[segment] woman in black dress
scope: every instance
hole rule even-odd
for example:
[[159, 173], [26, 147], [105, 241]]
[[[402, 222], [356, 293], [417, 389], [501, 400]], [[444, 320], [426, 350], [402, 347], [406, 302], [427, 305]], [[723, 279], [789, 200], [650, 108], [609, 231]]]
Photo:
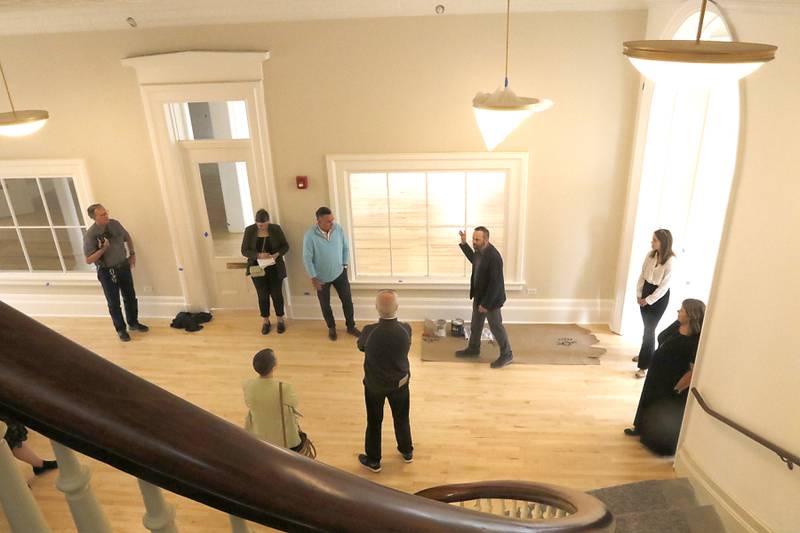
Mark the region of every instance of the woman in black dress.
[[671, 232], [666, 229], [659, 229], [654, 232], [651, 242], [651, 251], [646, 256], [637, 285], [637, 302], [640, 307], [644, 328], [642, 344], [638, 356], [633, 359], [638, 365], [639, 369], [635, 374], [638, 379], [644, 377], [650, 365], [655, 349], [655, 331], [665, 311], [669, 301], [669, 284], [672, 273], [675, 255], [672, 249], [673, 238]]
[[[282, 283], [287, 274], [283, 257], [289, 250], [289, 246], [280, 225], [270, 223], [268, 211], [259, 208], [255, 216], [255, 224], [248, 226], [245, 230], [241, 247], [241, 254], [247, 258], [247, 275], [250, 276], [257, 292], [260, 314], [263, 320], [261, 332], [264, 336], [271, 331], [270, 312], [270, 297], [275, 308], [275, 312], [278, 319], [277, 330], [279, 334], [284, 332], [286, 328], [284, 317], [284, 301], [282, 291]], [[259, 268], [259, 262], [265, 266]]]
[[25, 462], [32, 466], [34, 474], [38, 476], [49, 470], [58, 468], [57, 462], [53, 460], [42, 460], [34, 450], [25, 443], [28, 434], [27, 429], [23, 424], [0, 412], [0, 420], [8, 426], [3, 438], [7, 443], [13, 454], [16, 458]]
[[645, 381], [632, 427], [624, 429], [625, 435], [638, 436], [643, 415], [649, 408], [663, 399], [676, 398], [685, 406], [705, 311], [705, 304], [699, 300], [688, 299], [683, 301], [682, 306], [678, 312], [678, 320], [662, 331], [658, 336], [659, 346], [655, 353]]

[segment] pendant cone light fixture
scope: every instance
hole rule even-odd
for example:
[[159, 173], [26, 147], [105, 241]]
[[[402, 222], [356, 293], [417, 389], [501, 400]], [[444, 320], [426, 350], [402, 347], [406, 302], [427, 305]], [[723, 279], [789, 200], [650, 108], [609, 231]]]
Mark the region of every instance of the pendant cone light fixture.
[[679, 86], [711, 86], [721, 83], [738, 81], [757, 70], [765, 63], [774, 59], [777, 46], [764, 44], [740, 42], [702, 41], [701, 37], [707, 4], [707, 0], [702, 0], [699, 22], [695, 40], [648, 40], [623, 42], [623, 52], [640, 73], [655, 83]]
[[0, 72], [9, 102], [12, 111], [0, 113], [0, 135], [5, 136], [19, 137], [29, 135], [41, 129], [49, 118], [48, 112], [43, 110], [16, 110], [14, 106], [12, 97], [3, 71], [2, 64], [0, 64]]
[[505, 71], [504, 86], [491, 93], [484, 93], [480, 92], [473, 98], [473, 110], [487, 149], [491, 151], [507, 137], [522, 122], [535, 112], [542, 111], [550, 108], [553, 104], [551, 100], [517, 96], [510, 88], [508, 80], [509, 35], [510, 23], [510, 0], [507, 0], [507, 14], [505, 56]]

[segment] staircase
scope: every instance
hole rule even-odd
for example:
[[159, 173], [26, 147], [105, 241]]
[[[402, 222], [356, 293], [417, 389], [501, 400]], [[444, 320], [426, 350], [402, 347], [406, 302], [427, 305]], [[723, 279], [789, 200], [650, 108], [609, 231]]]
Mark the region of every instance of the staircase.
[[694, 490], [686, 478], [665, 480], [652, 480], [620, 485], [591, 491], [588, 493], [603, 502], [616, 519], [616, 533], [725, 533], [725, 530], [713, 507], [701, 505], [697, 501]]

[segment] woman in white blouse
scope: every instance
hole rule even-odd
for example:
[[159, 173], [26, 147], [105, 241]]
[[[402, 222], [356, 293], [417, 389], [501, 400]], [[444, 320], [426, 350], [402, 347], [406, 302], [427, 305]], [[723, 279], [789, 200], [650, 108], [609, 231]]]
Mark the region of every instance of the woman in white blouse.
[[635, 377], [642, 378], [650, 365], [655, 348], [655, 333], [657, 326], [665, 311], [669, 301], [669, 285], [673, 268], [675, 254], [672, 250], [673, 239], [670, 231], [666, 229], [659, 229], [654, 232], [651, 243], [652, 251], [646, 255], [637, 286], [637, 302], [640, 307], [644, 328], [643, 340], [638, 357], [632, 359], [638, 362], [638, 369]]

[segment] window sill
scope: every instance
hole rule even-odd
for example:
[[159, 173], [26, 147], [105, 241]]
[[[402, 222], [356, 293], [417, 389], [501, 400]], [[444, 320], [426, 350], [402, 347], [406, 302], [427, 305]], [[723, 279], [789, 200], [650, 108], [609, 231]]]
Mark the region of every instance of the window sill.
[[[350, 285], [356, 289], [372, 289], [377, 290], [387, 288], [401, 288], [415, 290], [445, 290], [460, 291], [469, 290], [470, 285], [469, 280], [437, 281], [410, 280], [406, 281], [398, 279], [386, 278], [387, 279], [351, 280]], [[524, 282], [505, 282], [505, 289], [508, 291], [521, 291], [524, 286]]]
[[0, 285], [27, 286], [84, 286], [97, 284], [97, 277], [95, 272], [75, 272], [69, 273], [47, 272], [38, 273], [22, 272], [0, 272]]

